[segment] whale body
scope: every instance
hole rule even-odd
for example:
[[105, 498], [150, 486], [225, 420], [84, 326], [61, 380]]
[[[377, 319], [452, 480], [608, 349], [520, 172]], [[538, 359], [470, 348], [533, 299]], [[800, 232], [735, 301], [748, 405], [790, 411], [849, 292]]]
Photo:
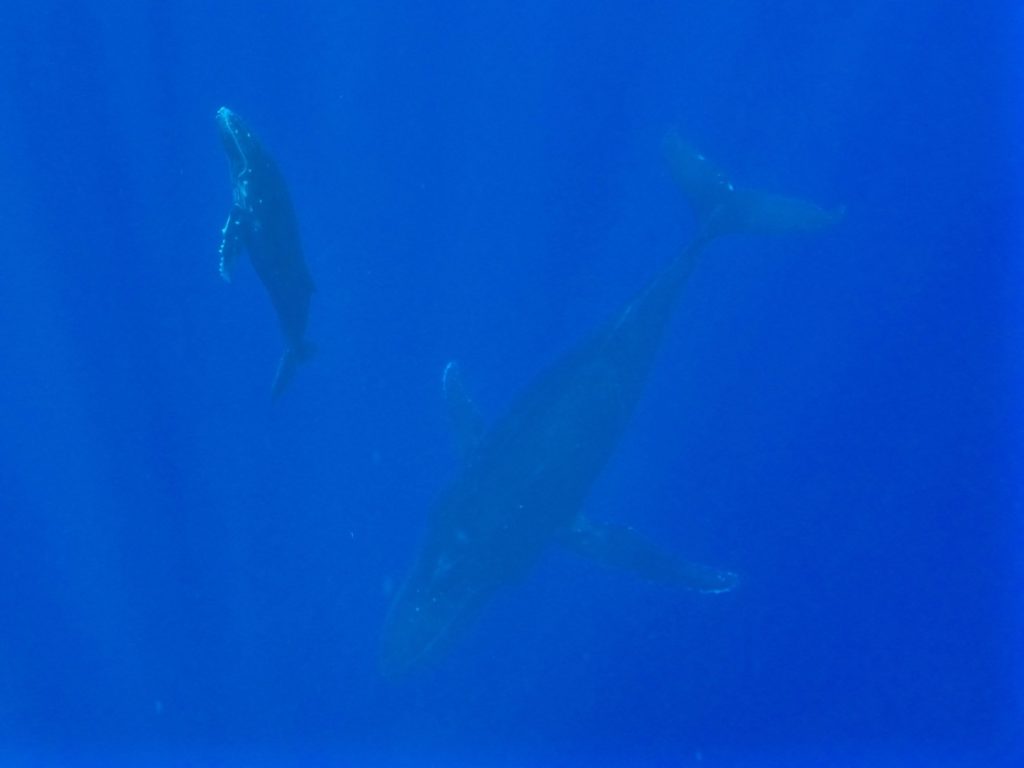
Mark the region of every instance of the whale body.
[[299, 363], [311, 356], [311, 348], [305, 338], [311, 297], [315, 288], [304, 257], [296, 215], [285, 180], [278, 167], [240, 116], [225, 106], [217, 111], [216, 120], [231, 172], [233, 203], [222, 233], [219, 270], [222, 277], [230, 283], [240, 252], [248, 251], [253, 266], [269, 295], [279, 321], [286, 343], [272, 387], [272, 396], [277, 397], [286, 389]]
[[698, 229], [694, 240], [638, 293], [597, 330], [544, 371], [514, 401], [507, 413], [487, 429], [466, 391], [458, 366], [450, 362], [443, 373], [443, 390], [462, 451], [462, 471], [437, 499], [416, 561], [391, 603], [381, 636], [380, 663], [383, 674], [393, 677], [425, 666], [441, 656], [498, 590], [522, 577], [555, 542], [611, 566], [630, 570], [649, 579], [709, 593], [729, 591], [738, 581], [733, 572], [689, 562], [625, 526], [597, 524], [581, 514], [588, 492], [612, 455], [633, 414], [673, 310], [708, 243], [728, 232], [787, 232], [816, 230], [835, 221], [842, 212], [828, 212], [809, 202], [735, 187], [720, 170], [673, 135], [666, 144], [672, 170], [695, 212]]

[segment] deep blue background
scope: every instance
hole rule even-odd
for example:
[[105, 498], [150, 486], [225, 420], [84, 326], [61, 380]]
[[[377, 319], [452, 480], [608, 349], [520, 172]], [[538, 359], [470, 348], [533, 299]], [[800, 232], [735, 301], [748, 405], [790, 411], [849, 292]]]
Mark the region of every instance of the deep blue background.
[[[0, 755], [359, 755], [371, 762], [595, 758], [716, 764], [759, 755], [1005, 755], [1018, 720], [1020, 569], [1020, 466], [1013, 455], [1012, 343], [1020, 333], [1019, 140], [1013, 138], [1021, 26], [1009, 4], [866, 1], [566, 2], [71, 3], [10, 3], [0, 33], [0, 225], [0, 361]], [[693, 225], [661, 159], [661, 140], [675, 126], [741, 181], [849, 207], [844, 224], [821, 236], [716, 243], [691, 284], [628, 437], [592, 495], [591, 516], [636, 524], [694, 558], [740, 570], [744, 588], [721, 598], [680, 594], [555, 553], [524, 583], [496, 599], [460, 647], [433, 672], [397, 685], [378, 678], [375, 644], [390, 592], [410, 563], [432, 499], [457, 467], [439, 389], [442, 365], [456, 356], [477, 399], [493, 417], [543, 366], [623, 302], [685, 243]], [[320, 352], [273, 408], [268, 391], [282, 342], [262, 286], [246, 266], [231, 287], [218, 280], [216, 250], [231, 191], [212, 115], [224, 103], [246, 117], [288, 176], [316, 285], [310, 335]]]

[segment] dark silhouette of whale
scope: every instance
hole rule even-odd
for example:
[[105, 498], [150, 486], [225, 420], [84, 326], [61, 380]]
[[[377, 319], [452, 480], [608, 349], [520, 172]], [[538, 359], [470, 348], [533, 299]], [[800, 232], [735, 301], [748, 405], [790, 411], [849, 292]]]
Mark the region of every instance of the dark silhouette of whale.
[[304, 258], [295, 212], [283, 177], [276, 164], [241, 118], [227, 107], [221, 107], [216, 116], [220, 135], [228, 157], [233, 187], [233, 205], [222, 232], [223, 238], [219, 248], [221, 276], [230, 283], [235, 263], [243, 247], [248, 251], [253, 266], [269, 294], [286, 341], [287, 347], [280, 361], [271, 391], [275, 399], [287, 387], [299, 363], [310, 356], [311, 348], [305, 339], [310, 301], [314, 285]]
[[396, 675], [421, 667], [440, 656], [495, 592], [525, 574], [555, 540], [597, 561], [634, 571], [647, 578], [705, 592], [722, 592], [733, 588], [737, 579], [733, 573], [687, 562], [626, 527], [597, 524], [579, 515], [589, 490], [611, 456], [634, 411], [671, 314], [704, 248], [715, 237], [731, 232], [787, 232], [818, 229], [841, 215], [801, 200], [737, 188], [708, 161], [673, 135], [666, 144], [672, 169], [694, 211], [698, 227], [695, 239], [662, 271], [604, 325], [542, 373], [514, 402], [509, 411], [488, 430], [464, 390], [458, 368], [450, 363], [444, 371], [443, 389], [463, 452], [463, 471], [438, 499], [416, 563], [394, 597], [382, 631], [380, 665], [384, 675]]

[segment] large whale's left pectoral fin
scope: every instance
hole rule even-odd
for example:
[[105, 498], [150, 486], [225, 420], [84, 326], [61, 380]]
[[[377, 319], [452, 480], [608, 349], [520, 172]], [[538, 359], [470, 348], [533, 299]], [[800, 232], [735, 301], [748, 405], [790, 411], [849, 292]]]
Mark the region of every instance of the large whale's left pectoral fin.
[[738, 584], [739, 576], [733, 572], [687, 561], [663, 549], [629, 527], [595, 523], [581, 518], [564, 538], [564, 543], [573, 551], [608, 566], [629, 570], [644, 578], [654, 581], [706, 593], [717, 593], [729, 591]]
[[443, 393], [461, 456], [465, 462], [469, 462], [475, 454], [484, 431], [484, 420], [477, 407], [468, 394], [463, 383], [460, 367], [456, 361], [450, 361], [445, 366], [442, 378]]

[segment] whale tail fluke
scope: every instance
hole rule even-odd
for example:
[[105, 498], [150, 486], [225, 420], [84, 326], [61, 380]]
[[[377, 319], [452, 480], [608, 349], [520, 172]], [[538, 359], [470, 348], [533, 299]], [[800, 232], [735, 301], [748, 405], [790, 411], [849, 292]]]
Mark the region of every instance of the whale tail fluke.
[[693, 210], [698, 225], [698, 238], [708, 240], [730, 233], [769, 234], [816, 231], [841, 220], [845, 210], [841, 207], [829, 211], [809, 201], [735, 186], [724, 172], [674, 133], [670, 133], [665, 142], [665, 150], [673, 175], [685, 194]]
[[316, 353], [313, 345], [304, 342], [301, 346], [287, 348], [280, 359], [272, 387], [272, 397], [275, 401], [287, 388], [300, 364], [310, 359]]
[[629, 527], [597, 523], [581, 518], [562, 538], [562, 543], [577, 553], [602, 564], [630, 571], [649, 580], [709, 594], [729, 592], [739, 584], [739, 576], [734, 572], [688, 561], [662, 548], [660, 544], [639, 534]]

